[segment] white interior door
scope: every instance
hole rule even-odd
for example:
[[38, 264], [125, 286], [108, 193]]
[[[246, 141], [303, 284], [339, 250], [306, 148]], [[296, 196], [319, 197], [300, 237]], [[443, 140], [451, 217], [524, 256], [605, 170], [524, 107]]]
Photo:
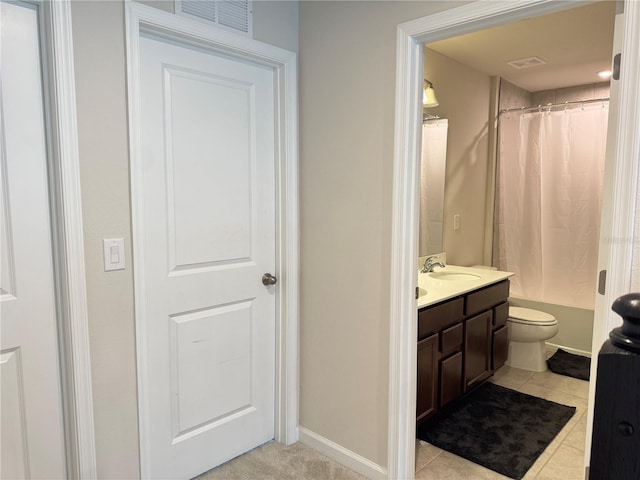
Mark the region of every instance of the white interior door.
[[[610, 273], [611, 267], [609, 263], [612, 246], [614, 242], [611, 235], [614, 209], [614, 196], [619, 126], [618, 122], [620, 107], [620, 81], [612, 78], [610, 82], [610, 95], [605, 160], [605, 167], [602, 191], [602, 203], [601, 208], [599, 248], [597, 262], [597, 271]], [[595, 296], [594, 318], [592, 344], [591, 379], [595, 379], [597, 374], [598, 353], [608, 336], [611, 329], [621, 324], [621, 318], [611, 312], [611, 295], [605, 295], [605, 284], [613, 282], [611, 276], [605, 274], [604, 278], [598, 277], [598, 292]], [[589, 465], [590, 461], [591, 441], [595, 400], [596, 381], [591, 381], [589, 387], [589, 402], [587, 416], [587, 433], [585, 443], [585, 466]], [[624, 14], [617, 14], [615, 20], [612, 57], [622, 52], [625, 18]], [[613, 288], [607, 284], [606, 290]], [[612, 319], [615, 324], [611, 324]]]
[[42, 479], [65, 478], [64, 442], [57, 337], [56, 314], [48, 189], [48, 181], [37, 7], [31, 5], [1, 1], [0, 6], [1, 31], [0, 156], [0, 171], [1, 285], [0, 296], [1, 318], [0, 324], [1, 438], [1, 479], [38, 478]]
[[134, 252], [137, 258], [139, 309], [140, 380], [143, 392], [142, 421], [142, 452], [143, 476], [147, 478], [190, 478], [273, 438], [274, 434], [275, 333], [275, 287], [262, 284], [263, 273], [275, 273], [274, 102], [274, 71], [188, 45], [144, 35], [140, 38], [141, 130], [141, 155], [133, 181], [135, 209], [134, 232], [142, 238], [143, 251]]

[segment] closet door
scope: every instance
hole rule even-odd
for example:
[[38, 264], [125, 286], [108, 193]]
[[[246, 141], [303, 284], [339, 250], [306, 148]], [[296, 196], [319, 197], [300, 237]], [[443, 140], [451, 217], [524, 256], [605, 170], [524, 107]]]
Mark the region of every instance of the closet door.
[[60, 378], [48, 184], [47, 153], [44, 116], [38, 7], [27, 3], [9, 3], [0, 1], [0, 16], [2, 20], [0, 63], [1, 80], [0, 103], [0, 269], [1, 273], [0, 296], [0, 386], [1, 396], [0, 419], [1, 425], [0, 478], [62, 479], [66, 477]]

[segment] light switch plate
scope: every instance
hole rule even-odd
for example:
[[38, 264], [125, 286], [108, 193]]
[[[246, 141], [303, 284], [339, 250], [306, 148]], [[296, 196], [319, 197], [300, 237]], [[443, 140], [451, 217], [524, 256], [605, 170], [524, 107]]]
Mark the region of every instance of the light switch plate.
[[104, 265], [104, 271], [124, 270], [126, 266], [125, 263], [124, 238], [115, 238], [113, 239], [103, 239]]

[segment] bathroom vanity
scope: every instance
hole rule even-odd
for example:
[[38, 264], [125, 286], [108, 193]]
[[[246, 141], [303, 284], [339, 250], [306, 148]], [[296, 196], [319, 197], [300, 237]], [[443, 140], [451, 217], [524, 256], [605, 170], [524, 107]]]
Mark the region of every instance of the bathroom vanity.
[[507, 323], [508, 311], [509, 279], [512, 273], [472, 268], [448, 266], [435, 272], [419, 274], [419, 291], [423, 294], [418, 297], [417, 394], [417, 420], [419, 424], [431, 417], [442, 407], [481, 384], [506, 362], [508, 351]]

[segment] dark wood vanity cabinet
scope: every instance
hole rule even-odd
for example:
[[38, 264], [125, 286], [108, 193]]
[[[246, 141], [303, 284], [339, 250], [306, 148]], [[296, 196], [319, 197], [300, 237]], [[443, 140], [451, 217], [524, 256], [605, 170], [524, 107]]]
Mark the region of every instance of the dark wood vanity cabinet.
[[492, 370], [495, 371], [505, 364], [508, 356], [508, 351], [507, 320], [509, 311], [509, 307], [507, 301], [498, 305], [493, 308], [492, 346]]
[[437, 357], [438, 349], [437, 347], [438, 335], [434, 334], [418, 342], [417, 351], [417, 369], [418, 373], [417, 392], [417, 419], [419, 421], [432, 415], [437, 409], [436, 391], [437, 373]]
[[465, 333], [464, 338], [464, 392], [467, 392], [488, 378], [491, 374], [491, 339], [492, 311], [490, 310], [481, 314], [465, 320], [464, 323], [464, 329]]
[[419, 310], [418, 314], [417, 395], [417, 422], [421, 423], [435, 414], [439, 409], [482, 383], [505, 363], [508, 349], [506, 323], [508, 312], [509, 281], [505, 280], [500, 282]]

